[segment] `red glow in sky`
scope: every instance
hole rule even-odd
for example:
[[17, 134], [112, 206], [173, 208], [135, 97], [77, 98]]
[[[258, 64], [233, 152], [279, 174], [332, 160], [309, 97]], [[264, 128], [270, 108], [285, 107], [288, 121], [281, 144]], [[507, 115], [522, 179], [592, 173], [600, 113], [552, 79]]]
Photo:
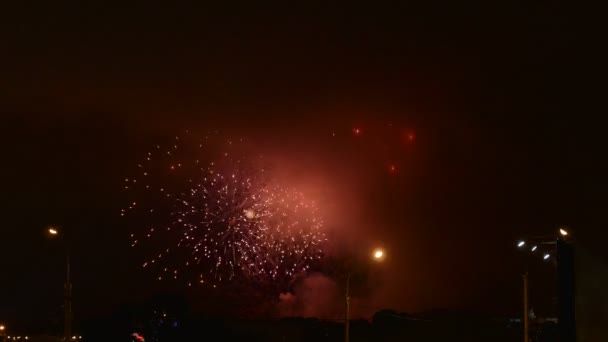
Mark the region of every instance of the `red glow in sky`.
[[407, 130], [404, 134], [405, 140], [409, 143], [411, 143], [415, 141], [416, 137], [416, 135], [414, 131], [412, 130]]
[[353, 128], [353, 133], [355, 136], [359, 136], [361, 133], [361, 129], [357, 127], [355, 128]]

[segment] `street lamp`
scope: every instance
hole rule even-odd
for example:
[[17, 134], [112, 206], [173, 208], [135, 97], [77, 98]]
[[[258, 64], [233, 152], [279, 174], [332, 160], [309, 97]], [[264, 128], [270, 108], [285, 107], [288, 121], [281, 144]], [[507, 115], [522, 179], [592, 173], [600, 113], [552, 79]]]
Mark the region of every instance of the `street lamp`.
[[[528, 317], [529, 313], [528, 306], [529, 308], [528, 283], [528, 275], [527, 264], [526, 269], [522, 276], [523, 280], [523, 287], [524, 315], [523, 319], [524, 327], [524, 341], [529, 342], [529, 319]], [[557, 245], [557, 241], [553, 240], [557, 237], [555, 235], [546, 235], [544, 236], [539, 236], [529, 239], [532, 243], [532, 247], [530, 248], [530, 252], [534, 252], [538, 249], [540, 244], [542, 249], [543, 245]], [[568, 231], [563, 227], [559, 229], [559, 234], [557, 238], [558, 242], [568, 236]], [[551, 260], [551, 253], [543, 250], [542, 256], [542, 260], [547, 261]], [[526, 245], [526, 240], [519, 240], [516, 246], [520, 249]], [[555, 254], [557, 255], [557, 250], [554, 250]]]
[[72, 327], [72, 291], [70, 259], [70, 254], [69, 249], [68, 242], [65, 237], [66, 234], [60, 234], [59, 228], [54, 226], [48, 227], [48, 232], [52, 238], [59, 236], [63, 237], [62, 241], [64, 245], [65, 249], [66, 257], [66, 281], [64, 287], [64, 340], [66, 341], [70, 340]]
[[[350, 310], [350, 283], [351, 273], [349, 269], [346, 280], [345, 303], [345, 342], [349, 342], [349, 336], [350, 316], [349, 318]], [[375, 248], [372, 253], [372, 261], [380, 262], [384, 260], [386, 255], [385, 251], [381, 248]]]
[[378, 248], [374, 250], [373, 254], [373, 258], [375, 261], [379, 261], [383, 260], [384, 256], [384, 251], [382, 249]]

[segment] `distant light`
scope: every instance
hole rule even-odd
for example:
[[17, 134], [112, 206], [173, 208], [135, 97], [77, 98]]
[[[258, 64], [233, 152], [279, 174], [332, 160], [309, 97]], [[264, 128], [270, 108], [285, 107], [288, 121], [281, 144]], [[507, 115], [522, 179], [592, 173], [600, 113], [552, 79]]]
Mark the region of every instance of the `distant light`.
[[545, 260], [549, 259], [550, 255], [551, 254], [545, 254], [543, 258]]
[[395, 165], [390, 165], [389, 168], [389, 172], [391, 173], [395, 173], [397, 169]]
[[353, 131], [354, 135], [360, 135], [361, 133], [361, 129], [359, 128], [353, 128]]
[[145, 340], [143, 336], [141, 334], [137, 333], [133, 333], [132, 335], [137, 341], [144, 342]]
[[568, 233], [565, 229], [561, 228], [559, 230], [561, 235], [563, 236], [567, 236], [568, 234]]
[[521, 240], [523, 241], [519, 241], [517, 245], [519, 247], [523, 247], [525, 245], [525, 241]]
[[57, 230], [54, 228], [49, 228], [48, 231], [51, 235], [56, 235], [58, 234], [58, 230]]
[[533, 252], [538, 248], [537, 246], [533, 246], [531, 249], [532, 253]]
[[0, 331], [4, 331], [5, 330], [5, 326], [4, 325], [0, 325]]
[[406, 134], [406, 138], [408, 142], [413, 142], [415, 140], [416, 136], [414, 131], [408, 131]]

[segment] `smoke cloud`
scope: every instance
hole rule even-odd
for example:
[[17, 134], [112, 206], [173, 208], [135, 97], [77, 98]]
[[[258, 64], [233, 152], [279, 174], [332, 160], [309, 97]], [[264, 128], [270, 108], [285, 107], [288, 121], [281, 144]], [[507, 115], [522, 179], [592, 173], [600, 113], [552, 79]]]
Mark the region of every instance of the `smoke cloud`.
[[335, 319], [339, 317], [341, 308], [340, 303], [340, 289], [337, 283], [333, 280], [319, 273], [315, 273], [297, 281], [292, 292], [280, 294], [277, 306], [280, 315], [284, 317], [313, 317], [329, 319]]

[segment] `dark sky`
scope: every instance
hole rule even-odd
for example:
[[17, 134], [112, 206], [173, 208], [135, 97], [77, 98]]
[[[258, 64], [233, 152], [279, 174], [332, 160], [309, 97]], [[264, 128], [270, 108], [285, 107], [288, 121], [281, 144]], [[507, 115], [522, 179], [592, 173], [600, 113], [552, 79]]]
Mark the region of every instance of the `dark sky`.
[[[377, 304], [407, 311], [454, 307], [509, 315], [517, 310], [519, 271], [513, 258], [513, 241], [524, 236], [554, 232], [559, 225], [569, 225], [581, 242], [589, 245], [605, 258], [602, 248], [607, 166], [603, 122], [589, 107], [588, 81], [579, 60], [579, 20], [566, 2], [545, 1], [463, 2], [403, 2], [396, 4], [259, 4], [189, 5], [91, 1], [86, 3], [50, 2], [13, 2], [0, 7], [0, 81], [2, 210], [0, 319], [12, 322], [43, 321], [61, 309], [61, 252], [41, 234], [46, 224], [55, 222], [73, 227], [76, 311], [86, 316], [114, 309], [121, 303], [158, 290], [138, 267], [141, 261], [128, 250], [127, 230], [116, 217], [121, 204], [120, 182], [142, 152], [159, 139], [187, 130], [202, 132], [213, 130], [250, 139], [259, 150], [277, 156], [279, 166], [290, 178], [315, 189], [331, 205], [330, 228], [337, 232], [333, 244], [367, 249], [372, 241], [383, 242], [393, 255], [385, 266], [382, 286], [374, 296]], [[402, 132], [415, 132], [414, 142], [401, 139]], [[391, 163], [398, 164], [396, 175], [386, 171]], [[362, 136], [351, 134], [354, 127], [362, 128]]]

